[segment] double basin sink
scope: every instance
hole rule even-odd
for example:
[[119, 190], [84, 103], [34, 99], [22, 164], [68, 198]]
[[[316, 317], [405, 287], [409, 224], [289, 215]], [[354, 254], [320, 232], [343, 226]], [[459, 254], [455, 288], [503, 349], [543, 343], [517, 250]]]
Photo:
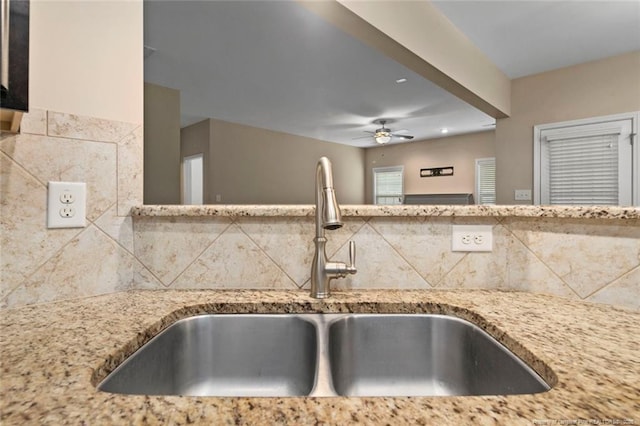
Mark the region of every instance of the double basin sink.
[[127, 394], [256, 397], [315, 396], [433, 396], [522, 394], [543, 392], [551, 389], [534, 370], [483, 330], [468, 321], [452, 316], [417, 314], [214, 314], [191, 317], [178, 321], [160, 333], [127, 359], [98, 385], [101, 391]]

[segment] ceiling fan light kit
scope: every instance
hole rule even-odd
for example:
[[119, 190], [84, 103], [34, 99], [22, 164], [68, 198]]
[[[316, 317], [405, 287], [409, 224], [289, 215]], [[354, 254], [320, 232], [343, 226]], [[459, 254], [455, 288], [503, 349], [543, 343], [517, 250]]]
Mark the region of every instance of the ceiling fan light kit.
[[380, 144], [384, 144], [389, 142], [391, 139], [391, 135], [387, 132], [376, 132], [375, 137], [376, 142]]
[[385, 127], [386, 120], [381, 119], [376, 121], [378, 121], [382, 127], [378, 128], [373, 135], [375, 141], [379, 144], [385, 144], [391, 141], [393, 137], [402, 138], [400, 139], [410, 140], [414, 138], [413, 136], [400, 134], [394, 134], [390, 129]]

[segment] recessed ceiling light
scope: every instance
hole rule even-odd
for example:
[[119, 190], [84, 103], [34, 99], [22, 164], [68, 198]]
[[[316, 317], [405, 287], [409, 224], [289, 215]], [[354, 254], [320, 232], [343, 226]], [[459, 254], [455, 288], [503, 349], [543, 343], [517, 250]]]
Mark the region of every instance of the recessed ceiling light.
[[405, 78], [399, 78], [401, 79], [397, 79], [396, 82], [397, 83], [402, 83], [407, 82], [407, 79]]
[[445, 134], [449, 132], [450, 131], [446, 128], [442, 128], [441, 131], [442, 134]]

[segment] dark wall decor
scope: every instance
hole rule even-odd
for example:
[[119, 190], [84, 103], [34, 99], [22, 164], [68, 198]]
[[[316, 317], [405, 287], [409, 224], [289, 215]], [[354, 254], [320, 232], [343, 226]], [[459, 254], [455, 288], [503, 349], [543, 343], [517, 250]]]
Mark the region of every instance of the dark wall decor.
[[427, 177], [448, 176], [452, 176], [454, 173], [454, 166], [448, 166], [446, 167], [430, 168], [426, 168], [420, 169], [420, 177]]
[[21, 111], [28, 111], [28, 99], [29, 93], [28, 86], [29, 64], [29, 0], [1, 0], [2, 12], [0, 54], [1, 59], [0, 74], [1, 86], [0, 103], [2, 108]]

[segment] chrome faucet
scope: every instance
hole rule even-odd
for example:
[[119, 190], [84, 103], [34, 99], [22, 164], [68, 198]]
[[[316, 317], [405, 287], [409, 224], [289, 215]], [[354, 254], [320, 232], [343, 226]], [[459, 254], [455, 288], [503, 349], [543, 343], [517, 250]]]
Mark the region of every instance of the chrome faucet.
[[311, 297], [318, 298], [326, 298], [330, 296], [330, 279], [343, 278], [348, 274], [354, 274], [358, 271], [355, 266], [355, 241], [350, 241], [349, 245], [350, 265], [341, 262], [332, 262], [327, 257], [325, 248], [327, 240], [325, 236], [325, 229], [330, 230], [338, 229], [343, 226], [340, 211], [334, 192], [331, 164], [327, 157], [321, 157], [317, 164], [316, 172], [315, 221], [316, 234], [314, 239], [315, 251], [311, 272]]

